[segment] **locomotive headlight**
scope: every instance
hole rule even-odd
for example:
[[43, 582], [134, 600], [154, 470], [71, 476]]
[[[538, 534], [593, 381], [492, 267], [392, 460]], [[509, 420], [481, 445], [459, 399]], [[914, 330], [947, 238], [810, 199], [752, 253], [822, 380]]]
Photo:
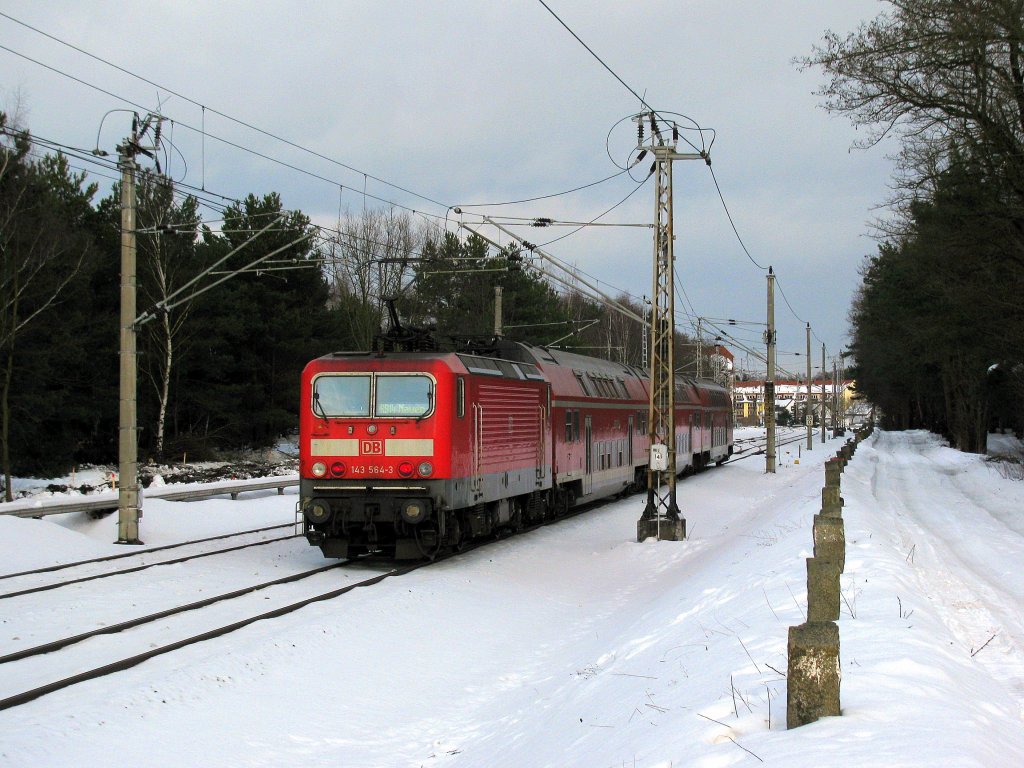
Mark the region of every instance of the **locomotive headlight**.
[[330, 519], [332, 512], [329, 504], [325, 501], [321, 499], [312, 499], [306, 506], [303, 511], [306, 518], [311, 524], [321, 524], [325, 523]]
[[346, 465], [342, 462], [338, 461], [331, 464], [331, 472], [333, 476], [339, 477], [344, 475], [346, 471]]
[[420, 476], [425, 477], [429, 477], [433, 471], [433, 467], [431, 463], [427, 461], [423, 461], [418, 466], [418, 472]]
[[312, 464], [311, 471], [314, 476], [319, 478], [325, 476], [327, 472], [327, 465], [323, 462], [319, 461]]
[[405, 502], [402, 507], [402, 517], [404, 521], [410, 524], [417, 524], [426, 519], [429, 513], [429, 502], [422, 500], [411, 500]]

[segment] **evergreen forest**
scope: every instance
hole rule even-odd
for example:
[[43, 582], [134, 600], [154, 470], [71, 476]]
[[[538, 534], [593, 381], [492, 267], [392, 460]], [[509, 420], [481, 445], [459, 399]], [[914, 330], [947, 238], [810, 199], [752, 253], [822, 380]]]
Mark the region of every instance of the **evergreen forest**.
[[895, 147], [896, 176], [877, 227], [879, 247], [862, 265], [862, 283], [850, 309], [854, 372], [860, 396], [876, 406], [884, 426], [897, 429], [922, 428], [940, 433], [961, 450], [984, 453], [989, 430], [1024, 431], [1024, 113], [1024, 3], [1019, 0], [893, 0], [888, 11], [846, 36], [830, 33], [801, 65], [824, 70], [829, 79], [820, 93], [828, 110], [847, 117], [861, 131], [863, 148]]

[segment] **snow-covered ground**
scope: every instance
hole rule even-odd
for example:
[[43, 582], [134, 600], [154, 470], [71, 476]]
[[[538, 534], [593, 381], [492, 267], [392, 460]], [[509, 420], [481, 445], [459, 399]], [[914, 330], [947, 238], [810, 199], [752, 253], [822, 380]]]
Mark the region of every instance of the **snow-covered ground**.
[[[819, 507], [824, 463], [843, 442], [785, 447], [776, 475], [765, 475], [763, 457], [749, 458], [681, 482], [678, 497], [691, 533], [688, 542], [635, 542], [636, 522], [645, 503], [640, 495], [307, 608], [0, 712], [0, 765], [9, 766], [554, 766], [654, 768], [769, 764], [783, 766], [1009, 766], [1024, 763], [1024, 485], [977, 456], [959, 454], [924, 432], [878, 433], [860, 447], [842, 479], [847, 548], [840, 624], [843, 715], [790, 731], [785, 729], [787, 627], [804, 621], [806, 557], [812, 555], [811, 524]], [[0, 601], [0, 654], [87, 627], [149, 613], [165, 603], [227, 591], [251, 573], [253, 583], [320, 564], [319, 552], [298, 539], [248, 550]], [[64, 515], [37, 520], [0, 517], [0, 573], [125, 551], [113, 544], [116, 520]], [[294, 492], [283, 496], [181, 503], [147, 499], [141, 534], [148, 547], [293, 520]], [[318, 589], [365, 575], [341, 568], [318, 577]], [[0, 665], [0, 697], [16, 689]], [[187, 621], [206, 627], [200, 614]]]

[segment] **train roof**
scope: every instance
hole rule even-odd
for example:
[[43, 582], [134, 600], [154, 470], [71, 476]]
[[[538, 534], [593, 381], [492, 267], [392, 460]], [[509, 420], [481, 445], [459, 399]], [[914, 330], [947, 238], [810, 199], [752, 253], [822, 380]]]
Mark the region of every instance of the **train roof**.
[[538, 364], [548, 363], [577, 370], [591, 371], [615, 377], [646, 378], [646, 373], [639, 368], [603, 359], [587, 356], [561, 349], [537, 346], [522, 342], [514, 342], [517, 346], [521, 348], [524, 354], [528, 355]]
[[[420, 361], [427, 359], [457, 358], [469, 372], [515, 379], [547, 380], [544, 371], [545, 366], [550, 365], [569, 370], [601, 375], [615, 379], [623, 378], [648, 379], [648, 372], [638, 367], [579, 354], [571, 351], [504, 339], [493, 339], [486, 343], [466, 350], [400, 351], [338, 351], [317, 358], [322, 361], [357, 358]], [[677, 387], [689, 387], [695, 390], [728, 394], [727, 388], [712, 380], [676, 375]]]

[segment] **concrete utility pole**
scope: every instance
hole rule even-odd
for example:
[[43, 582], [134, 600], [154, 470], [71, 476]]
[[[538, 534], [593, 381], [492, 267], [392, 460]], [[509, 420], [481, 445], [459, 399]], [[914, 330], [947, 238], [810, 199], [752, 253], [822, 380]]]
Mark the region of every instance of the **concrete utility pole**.
[[[141, 544], [139, 537], [139, 521], [142, 516], [138, 479], [137, 374], [136, 307], [137, 278], [136, 271], [136, 198], [135, 175], [138, 168], [134, 158], [140, 153], [151, 156], [159, 142], [159, 118], [151, 114], [145, 118], [140, 131], [138, 115], [134, 115], [131, 136], [117, 147], [119, 155], [118, 165], [121, 171], [121, 253], [120, 320], [119, 431], [118, 544]], [[154, 146], [144, 147], [139, 143], [155, 120]]]
[[826, 353], [825, 344], [822, 342], [822, 369], [821, 406], [821, 442], [826, 443], [826, 388], [825, 384], [826, 376]]
[[811, 345], [811, 330], [809, 322], [806, 325], [806, 361], [807, 383], [807, 393], [805, 414], [807, 449], [812, 451], [813, 441], [812, 387]]
[[[655, 204], [654, 267], [652, 300], [649, 421], [650, 459], [648, 473], [648, 497], [646, 506], [637, 524], [637, 540], [642, 541], [649, 537], [676, 541], [686, 539], [685, 521], [680, 515], [676, 499], [675, 370], [674, 359], [674, 252], [672, 184], [672, 164], [674, 160], [708, 159], [705, 153], [677, 153], [678, 130], [675, 125], [661, 125], [667, 132], [671, 127], [671, 139], [662, 133], [657, 115], [652, 112], [638, 114], [638, 149], [654, 154], [656, 179]], [[651, 131], [650, 142], [644, 146], [644, 124], [649, 124]], [[662, 493], [662, 486], [667, 487], [667, 493]]]
[[767, 441], [766, 446], [766, 473], [776, 473], [776, 436], [775, 413], [775, 374], [776, 336], [774, 310], [774, 283], [775, 279], [773, 268], [769, 266], [767, 278], [767, 328], [765, 332], [765, 341], [767, 349], [767, 374], [764, 386], [764, 406]]
[[501, 338], [503, 334], [502, 307], [502, 286], [495, 286], [495, 299], [494, 322], [494, 337]]
[[698, 379], [702, 378], [702, 359], [703, 355], [702, 340], [702, 318], [697, 317], [697, 343], [696, 341], [697, 348], [697, 377]]
[[832, 424], [834, 430], [841, 426], [839, 422], [839, 406], [840, 402], [838, 386], [838, 366], [837, 359], [833, 357], [833, 380], [832, 395], [833, 405]]

